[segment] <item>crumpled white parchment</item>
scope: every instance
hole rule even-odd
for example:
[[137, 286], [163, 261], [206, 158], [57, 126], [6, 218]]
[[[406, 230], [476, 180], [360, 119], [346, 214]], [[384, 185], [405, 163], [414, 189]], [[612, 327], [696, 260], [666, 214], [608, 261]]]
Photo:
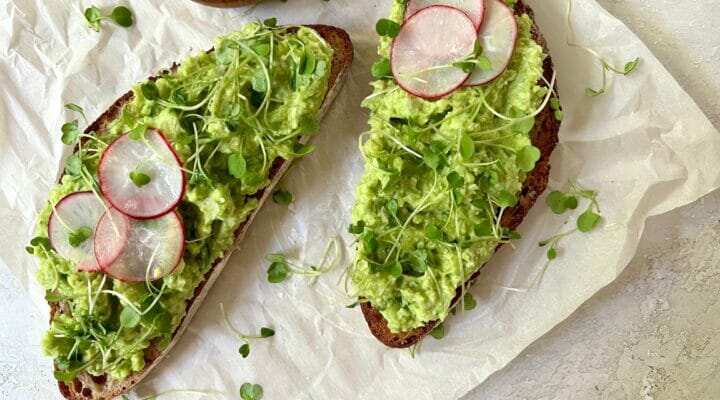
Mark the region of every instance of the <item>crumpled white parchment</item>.
[[[358, 309], [344, 308], [350, 302], [336, 284], [341, 268], [311, 286], [296, 276], [279, 285], [267, 284], [265, 254], [280, 251], [310, 263], [317, 261], [329, 238], [340, 235], [345, 249], [341, 266], [352, 260], [351, 237], [346, 232], [356, 184], [362, 172], [362, 160], [357, 149], [357, 135], [366, 129], [367, 111], [358, 106], [369, 92], [369, 68], [375, 57], [374, 21], [388, 14], [390, 0], [292, 0], [287, 3], [269, 2], [250, 9], [222, 10], [204, 7], [188, 1], [160, 2], [126, 1], [135, 14], [136, 24], [128, 30], [104, 22], [101, 34], [86, 29], [81, 10], [90, 2], [24, 0], [0, 1], [0, 213], [0, 252], [0, 398], [59, 398], [48, 359], [41, 355], [39, 340], [48, 323], [42, 288], [34, 281], [35, 261], [23, 251], [31, 236], [34, 218], [56, 180], [68, 150], [60, 142], [59, 126], [74, 116], [62, 108], [67, 101], [80, 104], [92, 118], [98, 115], [133, 83], [212, 44], [213, 37], [231, 31], [250, 19], [277, 16], [281, 23], [327, 23], [345, 28], [351, 35], [357, 51], [350, 78], [314, 141], [319, 150], [295, 164], [282, 183], [297, 199], [289, 208], [270, 203], [261, 211], [241, 249], [236, 252], [184, 336], [161, 365], [137, 389], [140, 396], [173, 389], [213, 390], [222, 398], [236, 398], [241, 383], [248, 381], [263, 385], [267, 399], [318, 399], [355, 398], [430, 399], [459, 397], [499, 369], [618, 275], [633, 255], [647, 218], [686, 204], [719, 187], [720, 136], [690, 98], [631, 31], [592, 0], [577, 1], [572, 19], [577, 42], [588, 44], [618, 66], [638, 55], [643, 60], [631, 77], [611, 76], [608, 94], [597, 98], [584, 97], [584, 87], [600, 85], [600, 66], [583, 51], [565, 46], [565, 0], [530, 0], [554, 58], [565, 114], [560, 143], [552, 159], [551, 189], [563, 187], [568, 179], [598, 190], [605, 225], [589, 235], [574, 235], [561, 242], [558, 260], [552, 263], [538, 287], [526, 292], [509, 292], [498, 285], [527, 287], [546, 260], [538, 241], [573, 226], [575, 215], [555, 216], [540, 200], [520, 228], [523, 237], [514, 250], [508, 245], [493, 259], [472, 291], [479, 304], [476, 309], [447, 320], [445, 340], [426, 339], [413, 360], [407, 352], [387, 349], [371, 336]], [[253, 342], [250, 358], [242, 359], [236, 351], [240, 343], [223, 325], [218, 303], [224, 303], [235, 326], [250, 333], [271, 325], [277, 332], [272, 339]], [[95, 3], [108, 11], [116, 3], [103, 0]]]

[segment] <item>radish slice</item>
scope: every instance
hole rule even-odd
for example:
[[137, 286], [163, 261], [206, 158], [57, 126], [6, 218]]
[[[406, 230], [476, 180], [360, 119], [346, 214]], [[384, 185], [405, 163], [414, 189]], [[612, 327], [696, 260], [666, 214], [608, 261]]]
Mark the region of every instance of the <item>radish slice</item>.
[[48, 235], [53, 249], [61, 256], [77, 264], [78, 271], [96, 272], [100, 270], [94, 256], [92, 233], [105, 210], [103, 205], [92, 192], [78, 192], [67, 195], [56, 204], [54, 210], [50, 216], [48, 226]]
[[406, 20], [420, 10], [435, 5], [444, 5], [456, 8], [464, 12], [472, 21], [476, 30], [478, 30], [482, 22], [485, 10], [485, 0], [410, 0], [407, 6], [405, 16]]
[[466, 86], [473, 86], [482, 85], [492, 81], [502, 74], [506, 70], [515, 49], [518, 36], [518, 27], [516, 18], [512, 10], [502, 0], [487, 0], [485, 14], [478, 36], [478, 39], [483, 50], [483, 55], [489, 59], [492, 69], [485, 71], [476, 69], [466, 84]]
[[[135, 140], [127, 133], [119, 137], [107, 147], [101, 159], [98, 169], [99, 182], [103, 193], [113, 207], [125, 214], [138, 219], [150, 219], [166, 214], [176, 207], [184, 195], [185, 187], [185, 176], [181, 168], [181, 162], [163, 134], [159, 130], [149, 129], [145, 133], [144, 139]], [[140, 186], [130, 177], [134, 173], [144, 174], [149, 181]]]
[[477, 34], [474, 24], [467, 15], [458, 9], [446, 6], [438, 5], [422, 9], [405, 21], [398, 35], [393, 42], [390, 56], [393, 75], [398, 84], [406, 91], [416, 96], [428, 99], [439, 98], [450, 93], [462, 85], [471, 75], [451, 65], [473, 53]]
[[[125, 215], [115, 209], [111, 209], [108, 213], [104, 214], [100, 221], [96, 230], [95, 241], [96, 257], [100, 266], [105, 273], [119, 280], [137, 282], [148, 280], [157, 280], [173, 272], [180, 262], [185, 248], [185, 240], [184, 227], [177, 212], [168, 213], [155, 219], [143, 220], [133, 218]], [[106, 248], [113, 249], [120, 249], [120, 251], [105, 251]], [[116, 233], [113, 222], [121, 233]], [[127, 236], [121, 234], [125, 230]]]

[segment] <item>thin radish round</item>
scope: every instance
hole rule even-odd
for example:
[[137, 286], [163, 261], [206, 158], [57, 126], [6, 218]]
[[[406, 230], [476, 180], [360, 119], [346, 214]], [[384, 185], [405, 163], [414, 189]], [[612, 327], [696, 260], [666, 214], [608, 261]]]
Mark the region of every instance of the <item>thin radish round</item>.
[[99, 182], [103, 193], [109, 202], [118, 210], [134, 218], [149, 219], [163, 215], [175, 208], [182, 198], [185, 190], [185, 177], [179, 158], [162, 133], [158, 130], [148, 129], [142, 138], [135, 140], [127, 133], [119, 137], [107, 147], [101, 159], [98, 169]]
[[465, 86], [473, 86], [482, 85], [492, 81], [502, 74], [506, 69], [514, 52], [518, 36], [518, 27], [516, 18], [512, 10], [502, 0], [486, 0], [486, 6], [485, 15], [478, 34], [478, 39], [483, 51], [483, 55], [490, 60], [491, 70], [481, 70], [477, 67], [468, 81]]
[[456, 8], [464, 12], [472, 21], [476, 30], [480, 27], [485, 11], [485, 0], [409, 0], [406, 10], [405, 17], [406, 20], [420, 10], [435, 5], [443, 5]]
[[[158, 218], [142, 220], [127, 216], [114, 209], [112, 209], [101, 218], [96, 230], [95, 241], [96, 255], [99, 265], [105, 273], [119, 280], [137, 282], [148, 280], [157, 280], [173, 272], [180, 262], [185, 248], [185, 240], [184, 227], [180, 218], [176, 212], [168, 213]], [[124, 237], [116, 233], [112, 223], [119, 225], [118, 230], [122, 231], [126, 226], [128, 235]], [[119, 253], [103, 251], [103, 245], [116, 249], [121, 248]]]
[[93, 232], [101, 216], [105, 211], [104, 205], [100, 201], [92, 192], [76, 192], [66, 196], [58, 202], [50, 216], [48, 226], [48, 236], [54, 250], [63, 257], [77, 264], [78, 270], [94, 272], [100, 270], [93, 253]]
[[465, 13], [455, 8], [440, 5], [423, 8], [405, 21], [398, 35], [393, 42], [390, 55], [392, 72], [397, 83], [406, 91], [416, 96], [428, 99], [435, 99], [445, 96], [459, 87], [468, 79], [470, 74], [465, 72], [460, 68], [454, 67], [453, 63], [460, 61], [472, 54], [477, 37], [477, 33], [472, 21]]

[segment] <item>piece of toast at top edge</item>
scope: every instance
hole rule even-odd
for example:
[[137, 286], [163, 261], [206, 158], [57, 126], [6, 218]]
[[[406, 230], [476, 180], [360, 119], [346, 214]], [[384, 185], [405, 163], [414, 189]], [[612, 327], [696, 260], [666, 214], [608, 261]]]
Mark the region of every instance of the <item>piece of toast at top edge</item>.
[[[558, 141], [558, 136], [560, 125], [550, 107], [546, 107], [537, 117], [535, 125], [530, 134], [532, 144], [540, 150], [541, 158], [536, 165], [534, 170], [527, 175], [520, 193], [518, 206], [505, 211], [501, 221], [502, 226], [514, 230], [518, 227], [538, 198], [546, 188], [550, 171], [549, 158]], [[442, 321], [436, 320], [407, 332], [393, 333], [389, 330], [386, 320], [378, 310], [373, 308], [371, 304], [365, 302], [361, 304], [362, 312], [372, 334], [381, 342], [389, 347], [398, 348], [409, 347], [417, 343], [428, 334]], [[544, 62], [544, 76], [550, 82], [553, 72], [553, 65], [545, 39], [534, 21], [534, 15], [532, 9], [520, 0], [515, 4], [515, 15], [527, 14], [533, 21], [533, 26], [531, 32], [533, 38], [543, 49], [548, 56]], [[472, 285], [479, 275], [481, 268], [465, 283], [466, 287]], [[462, 290], [458, 286], [455, 297], [451, 303], [451, 308], [459, 301]]]
[[[108, 400], [124, 394], [145, 377], [169, 351], [178, 340], [227, 262], [233, 251], [239, 244], [257, 213], [272, 192], [275, 186], [290, 165], [291, 161], [278, 158], [273, 162], [270, 172], [271, 183], [265, 188], [257, 192], [253, 197], [259, 198], [259, 205], [235, 232], [236, 240], [234, 244], [227, 252], [224, 257], [215, 261], [201, 283], [196, 287], [193, 297], [186, 302], [186, 313], [173, 335], [171, 342], [164, 350], [159, 347], [159, 340], [152, 341], [150, 347], [144, 351], [146, 364], [143, 370], [133, 373], [121, 382], [106, 375], [98, 377], [93, 376], [84, 371], [79, 373], [74, 381], [68, 384], [58, 381], [61, 394], [66, 398], [72, 400]], [[348, 34], [342, 29], [326, 25], [306, 25], [319, 33], [334, 50], [333, 60], [328, 83], [328, 90], [319, 112], [319, 119], [325, 115], [346, 80], [353, 58], [353, 46]], [[87, 128], [86, 132], [99, 132], [118, 115], [124, 105], [134, 97], [131, 90], [117, 100], [114, 104]], [[58, 312], [62, 312], [64, 306], [60, 303], [50, 303], [50, 317], [51, 321]], [[307, 141], [308, 136], [303, 136], [300, 141]], [[175, 64], [172, 69], [178, 68]]]

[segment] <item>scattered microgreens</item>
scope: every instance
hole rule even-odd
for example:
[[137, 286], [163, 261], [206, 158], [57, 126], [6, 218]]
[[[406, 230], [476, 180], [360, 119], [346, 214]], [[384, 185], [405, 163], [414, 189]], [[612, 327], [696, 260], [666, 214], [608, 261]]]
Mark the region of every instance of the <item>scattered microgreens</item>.
[[540, 247], [549, 246], [546, 255], [549, 262], [558, 257], [557, 245], [561, 239], [578, 231], [585, 233], [592, 231], [598, 226], [602, 219], [599, 205], [597, 201], [598, 191], [588, 189], [581, 187], [575, 183], [569, 181], [570, 192], [554, 191], [549, 194], [546, 201], [547, 204], [555, 214], [562, 214], [569, 210], [575, 210], [578, 206], [578, 198], [580, 198], [588, 200], [588, 205], [584, 212], [576, 219], [576, 228], [549, 238], [538, 243]]
[[83, 108], [76, 104], [72, 103], [69, 103], [64, 105], [65, 108], [72, 111], [79, 113], [82, 117], [86, 124], [88, 126], [89, 122], [84, 112]]
[[69, 244], [73, 247], [78, 247], [84, 242], [91, 236], [93, 232], [91, 228], [87, 227], [82, 227], [75, 230], [70, 233], [68, 237]]
[[399, 34], [401, 26], [397, 23], [393, 21], [388, 19], [383, 18], [378, 20], [376, 24], [376, 31], [379, 36], [383, 36], [391, 38], [395, 37]]
[[383, 58], [372, 64], [371, 71], [372, 76], [378, 79], [390, 78], [392, 76], [392, 72], [390, 62], [388, 58]]
[[[317, 266], [313, 265], [308, 267], [300, 264], [289, 261], [283, 254], [276, 253], [267, 255], [265, 258], [271, 263], [267, 271], [267, 278], [269, 283], [281, 283], [290, 275], [298, 275], [311, 277], [309, 284], [312, 285], [318, 277], [333, 270], [339, 258], [340, 247], [336, 238], [332, 238], [326, 246], [321, 259]], [[331, 259], [328, 259], [332, 247], [333, 249], [333, 255]]]
[[242, 384], [239, 391], [242, 400], [258, 400], [262, 399], [263, 395], [263, 388], [258, 384], [254, 384], [247, 382]]
[[479, 39], [475, 41], [473, 53], [468, 56], [464, 59], [456, 62], [451, 65], [462, 70], [466, 73], [472, 73], [476, 69], [483, 71], [488, 71], [492, 69], [491, 61], [483, 54], [483, 49], [481, 45]]
[[277, 204], [284, 205], [288, 205], [292, 203], [293, 201], [293, 195], [289, 192], [288, 191], [281, 188], [278, 188], [273, 194], [273, 201]]
[[232, 326], [230, 322], [227, 314], [222, 303], [219, 304], [220, 308], [223, 315], [224, 321], [228, 329], [232, 332], [240, 339], [244, 342], [239, 348], [238, 351], [242, 358], [248, 358], [250, 351], [250, 342], [251, 340], [268, 338], [274, 336], [275, 332], [272, 328], [266, 327], [261, 327], [259, 335], [250, 335], [242, 333]]
[[129, 177], [135, 185], [139, 188], [141, 188], [151, 182], [151, 177], [148, 175], [139, 171], [137, 168], [129, 173]]
[[92, 6], [84, 10], [84, 16], [89, 27], [96, 32], [100, 32], [101, 22], [103, 20], [109, 19], [111, 20], [120, 26], [124, 27], [128, 27], [132, 26], [133, 22], [132, 12], [126, 6], [118, 6], [113, 9], [109, 15], [103, 15], [101, 10], [97, 6]]
[[[629, 75], [637, 66], [641, 59], [638, 57], [633, 60], [626, 63], [622, 69], [611, 65], [594, 50], [586, 46], [572, 42], [572, 32], [571, 17], [573, 0], [568, 0], [568, 3], [566, 17], [566, 42], [568, 46], [578, 48], [584, 50], [598, 60], [602, 68], [602, 86], [600, 89], [586, 88], [585, 91], [586, 95], [590, 97], [595, 97], [604, 94], [607, 89], [607, 74], [610, 72], [625, 76]], [[557, 109], [556, 110], [556, 117], [558, 116]], [[560, 119], [562, 118], [562, 114], [560, 114]]]

